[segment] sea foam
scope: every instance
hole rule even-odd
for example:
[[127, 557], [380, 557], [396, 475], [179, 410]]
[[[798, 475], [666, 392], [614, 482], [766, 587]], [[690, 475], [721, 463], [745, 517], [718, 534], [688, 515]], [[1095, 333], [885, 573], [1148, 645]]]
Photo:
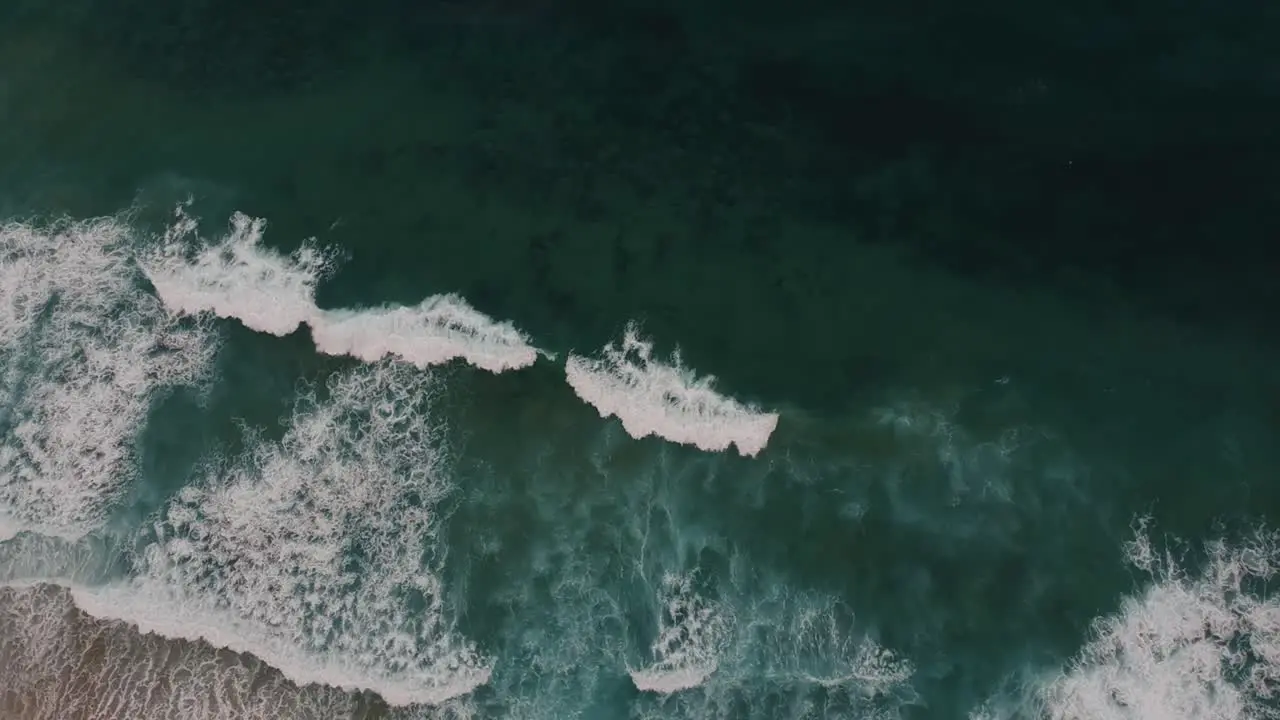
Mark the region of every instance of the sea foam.
[[1000, 720], [1016, 718], [1043, 718], [1047, 720], [1261, 720], [1280, 717], [1280, 601], [1271, 585], [1280, 569], [1280, 533], [1260, 530], [1240, 543], [1209, 542], [1206, 562], [1198, 573], [1186, 569], [1169, 554], [1154, 549], [1140, 521], [1137, 536], [1126, 548], [1129, 560], [1137, 569], [1151, 574], [1155, 581], [1143, 590], [1124, 599], [1118, 611], [1095, 621], [1090, 639], [1067, 666], [1033, 683], [1021, 701], [996, 700], [970, 714], [971, 720]]
[[144, 289], [132, 253], [132, 233], [126, 224], [113, 218], [41, 227], [14, 223], [0, 227], [0, 536], [9, 537], [25, 530], [74, 540], [97, 527], [133, 472], [134, 442], [156, 392], [167, 387], [196, 384], [205, 378], [217, 345], [214, 334], [199, 323], [177, 321]]
[[30, 720], [61, 720], [65, 718], [128, 718], [132, 720], [310, 720], [314, 718], [362, 718], [371, 716], [356, 696], [325, 687], [299, 687], [252, 657], [218, 650], [200, 642], [172, 641], [153, 634], [141, 634], [121, 622], [93, 619], [75, 607], [68, 589], [37, 584], [23, 587], [0, 587], [0, 637], [5, 637], [5, 651], [0, 654], [0, 676], [5, 678], [4, 692], [0, 692], [0, 716]]
[[[908, 682], [915, 671], [911, 663], [854, 630], [851, 613], [834, 597], [780, 588], [769, 595], [734, 600], [735, 608], [723, 601], [711, 602], [692, 593], [685, 585], [663, 588], [664, 596], [678, 598], [679, 607], [667, 606], [672, 621], [663, 622], [653, 648], [657, 662], [642, 671], [631, 673], [637, 688], [667, 694], [704, 685], [711, 695], [743, 692], [762, 680], [781, 685], [809, 685], [834, 690], [843, 689], [857, 696], [871, 697], [886, 693]], [[723, 667], [723, 676], [712, 675]]]
[[657, 620], [658, 633], [650, 648], [655, 660], [646, 668], [628, 670], [637, 690], [667, 694], [699, 686], [715, 671], [733, 626], [733, 615], [723, 604], [709, 601], [694, 590], [692, 576], [669, 573], [663, 578], [659, 591], [660, 614]]
[[392, 705], [439, 704], [487, 682], [491, 665], [451, 627], [439, 577], [444, 550], [437, 545], [438, 503], [450, 488], [436, 424], [425, 413], [433, 387], [431, 376], [394, 363], [380, 361], [331, 378], [324, 397], [317, 391], [303, 398], [280, 442], [250, 438], [251, 449], [242, 457], [209, 465], [202, 479], [183, 488], [164, 511], [128, 582], [75, 589], [75, 604], [96, 617], [123, 620], [146, 632], [209, 643], [258, 656], [298, 684], [319, 683], [350, 690], [372, 690]]
[[602, 417], [617, 416], [628, 434], [635, 438], [653, 435], [708, 451], [724, 451], [734, 444], [743, 456], [755, 456], [766, 446], [778, 420], [777, 414], [764, 412], [719, 394], [713, 389], [714, 377], [698, 378], [681, 364], [678, 350], [668, 364], [653, 358], [653, 345], [640, 337], [638, 327], [632, 323], [626, 329], [621, 344], [607, 344], [596, 359], [570, 354], [566, 364], [566, 378], [578, 396], [596, 409]]
[[753, 706], [750, 716], [773, 716], [787, 708], [809, 707], [803, 717], [875, 717], [914, 698], [910, 684], [915, 669], [911, 663], [856, 630], [850, 610], [832, 596], [788, 589], [783, 582], [744, 593], [745, 588], [718, 587], [722, 597], [714, 600], [695, 591], [690, 575], [666, 577], [659, 589], [661, 613], [651, 651], [654, 661], [644, 668], [629, 670], [633, 685], [653, 699], [643, 717], [743, 717], [742, 706]]

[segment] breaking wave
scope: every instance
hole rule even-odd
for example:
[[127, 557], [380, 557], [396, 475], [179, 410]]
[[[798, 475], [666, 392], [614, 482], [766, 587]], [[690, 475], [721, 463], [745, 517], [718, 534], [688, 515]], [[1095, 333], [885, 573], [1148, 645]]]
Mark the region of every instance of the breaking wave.
[[1280, 533], [1261, 529], [1237, 545], [1220, 540], [1207, 544], [1203, 566], [1198, 573], [1187, 569], [1171, 551], [1159, 552], [1152, 546], [1145, 520], [1138, 522], [1138, 535], [1125, 549], [1134, 568], [1150, 574], [1154, 581], [1142, 591], [1125, 598], [1117, 612], [1096, 621], [1089, 640], [1066, 667], [1025, 683], [1023, 691], [1011, 698], [997, 698], [970, 714], [971, 720], [1010, 720], [1014, 718], [1042, 718], [1046, 720], [1263, 720], [1280, 716], [1280, 599], [1272, 584], [1280, 568]]
[[[614, 425], [599, 428], [588, 452], [529, 449], [535, 455], [516, 461], [529, 477], [470, 480], [473, 501], [453, 518], [470, 530], [456, 535], [458, 556], [466, 558], [474, 613], [494, 613], [493, 651], [500, 659], [484, 695], [494, 697], [492, 717], [551, 718], [599, 718], [603, 701], [626, 703], [632, 718], [849, 718], [888, 717], [914, 701], [912, 662], [878, 643], [871, 620], [859, 617], [835, 592], [808, 589], [785, 568], [764, 560], [705, 515], [707, 484], [748, 493], [766, 474], [742, 474], [737, 458], [686, 453], [666, 445], [640, 449]], [[520, 528], [519, 543], [506, 542], [501, 519]], [[734, 470], [714, 479], [705, 476], [722, 466]]]
[[496, 373], [528, 366], [536, 361], [538, 353], [510, 322], [498, 323], [473, 308], [457, 294], [432, 296], [415, 307], [398, 306], [361, 310], [325, 310], [312, 321], [312, 334], [318, 351], [331, 355], [348, 355], [367, 362], [390, 356], [396, 356], [419, 368], [442, 364], [460, 358], [481, 369]]
[[638, 327], [633, 324], [627, 327], [621, 345], [607, 344], [596, 359], [570, 354], [566, 366], [567, 380], [577, 395], [596, 409], [602, 417], [617, 416], [628, 434], [635, 438], [653, 435], [708, 451], [722, 451], [734, 444], [744, 456], [754, 456], [764, 449], [777, 424], [778, 416], [744, 405], [713, 390], [714, 377], [698, 378], [681, 364], [678, 350], [669, 364], [653, 359], [653, 344], [640, 338]]
[[[318, 353], [352, 356], [368, 363], [393, 356], [422, 369], [460, 359], [478, 368], [497, 373], [531, 366], [542, 353], [511, 322], [499, 322], [481, 313], [456, 294], [433, 295], [415, 306], [322, 310], [315, 305], [315, 286], [334, 268], [334, 257], [309, 241], [287, 256], [263, 246], [264, 222], [236, 212], [227, 235], [211, 243], [198, 238], [196, 222], [179, 207], [175, 221], [159, 245], [144, 255], [141, 264], [164, 304], [175, 313], [198, 316], [206, 313], [238, 320], [252, 330], [283, 336], [307, 325]], [[631, 324], [620, 345], [606, 345], [598, 359], [569, 355], [565, 375], [574, 392], [605, 417], [616, 414], [629, 434], [637, 438], [653, 435], [708, 451], [723, 451], [733, 445], [745, 456], [755, 456], [766, 446], [779, 418], [721, 395], [713, 390], [714, 377], [699, 378], [681, 365], [678, 351], [669, 363], [654, 359], [652, 347]]]
[[492, 373], [527, 367], [535, 362], [539, 353], [512, 324], [491, 319], [454, 294], [434, 296], [413, 307], [395, 306], [355, 310], [320, 310], [315, 303], [316, 284], [334, 268], [334, 256], [308, 241], [288, 257], [262, 245], [265, 222], [237, 212], [232, 218], [230, 231], [217, 242], [204, 242], [197, 236], [197, 223], [179, 207], [175, 221], [159, 245], [143, 256], [142, 264], [159, 297], [172, 312], [189, 315], [211, 313], [219, 317], [236, 319], [252, 330], [284, 337], [304, 325], [309, 326], [318, 351], [330, 355], [347, 355], [370, 362], [392, 355], [421, 368], [460, 359]]

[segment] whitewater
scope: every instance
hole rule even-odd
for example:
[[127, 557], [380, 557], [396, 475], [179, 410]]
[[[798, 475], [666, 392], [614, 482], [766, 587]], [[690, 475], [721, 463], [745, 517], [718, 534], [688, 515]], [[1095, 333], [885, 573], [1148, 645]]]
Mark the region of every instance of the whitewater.
[[[265, 222], [235, 213], [226, 231], [207, 238], [183, 206], [163, 230], [136, 228], [130, 216], [5, 225], [0, 235], [0, 596], [1, 666], [9, 680], [0, 709], [21, 718], [440, 717], [591, 717], [589, 697], [623, 698], [633, 718], [906, 717], [930, 706], [925, 689], [948, 663], [883, 616], [862, 610], [840, 587], [804, 587], [786, 573], [761, 528], [809, 517], [818, 525], [860, 526], [876, 508], [887, 508], [905, 545], [913, 532], [948, 533], [953, 542], [1006, 545], [1030, 513], [1055, 506], [1081, 512], [1088, 465], [1061, 435], [1019, 418], [1007, 379], [982, 391], [1001, 400], [983, 420], [957, 402], [940, 404], [912, 396], [866, 409], [846, 428], [826, 427], [841, 455], [798, 433], [817, 422], [802, 413], [770, 412], [717, 391], [715, 377], [686, 368], [678, 350], [662, 358], [636, 321], [600, 350], [545, 349], [510, 322], [492, 319], [454, 293], [431, 295], [415, 306], [320, 309], [316, 288], [340, 269], [336, 252], [308, 241], [289, 254], [265, 246]], [[1274, 530], [1224, 533], [1191, 558], [1172, 553], [1143, 519], [1116, 550], [1135, 570], [1133, 587], [1116, 608], [1103, 611], [1064, 664], [1024, 663], [953, 716], [975, 720], [1258, 720], [1274, 717], [1280, 681], [1280, 608], [1269, 584], [1280, 564]], [[333, 359], [322, 373], [297, 378], [278, 425], [210, 419], [192, 427], [221, 428], [181, 477], [155, 479], [145, 442], [170, 403], [202, 413], [216, 407], [232, 320], [267, 347], [303, 332], [313, 353]], [[495, 383], [540, 368], [560, 382], [514, 396]], [[902, 579], [904, 606], [928, 598], [937, 579], [927, 574]], [[945, 610], [917, 616], [920, 637], [941, 631]], [[850, 568], [853, 586], [883, 582], [878, 571]], [[741, 503], [727, 520], [706, 514], [727, 497]], [[833, 544], [813, 551], [829, 557], [854, 552]], [[497, 393], [480, 418], [476, 398]]]
[[[204, 313], [238, 320], [254, 331], [286, 336], [306, 324], [319, 353], [352, 356], [368, 363], [391, 355], [423, 369], [458, 358], [492, 373], [516, 370], [532, 365], [542, 355], [554, 360], [555, 355], [538, 349], [512, 323], [493, 321], [455, 294], [428, 297], [417, 306], [324, 310], [315, 307], [315, 286], [333, 269], [335, 252], [322, 250], [311, 240], [287, 257], [263, 246], [265, 222], [238, 213], [232, 217], [230, 233], [210, 243], [200, 240], [197, 222], [180, 207], [162, 242], [140, 259], [140, 265], [166, 307], [175, 313], [199, 316]], [[629, 434], [638, 438], [652, 434], [714, 452], [736, 445], [744, 455], [753, 456], [764, 448], [777, 423], [777, 417], [718, 394], [712, 388], [714, 377], [699, 378], [680, 364], [678, 353], [669, 365], [652, 357], [653, 346], [640, 338], [636, 324], [628, 324], [621, 347], [605, 346], [601, 360], [569, 354], [565, 367], [567, 380], [576, 393], [604, 416], [618, 415]]]
[[[89, 625], [125, 644], [97, 670], [107, 674], [148, 655], [152, 635], [184, 642], [184, 657], [199, 657], [207, 646], [244, 654], [281, 672], [274, 685], [374, 692], [390, 706], [444, 707], [488, 682], [494, 663], [455, 629], [439, 572], [447, 552], [439, 543], [440, 505], [452, 492], [444, 435], [430, 411], [439, 381], [428, 369], [458, 359], [489, 372], [517, 370], [554, 355], [537, 349], [509, 323], [495, 322], [455, 295], [431, 296], [415, 307], [321, 310], [314, 303], [315, 286], [332, 268], [332, 256], [308, 243], [287, 257], [262, 246], [264, 223], [236, 213], [225, 236], [205, 242], [194, 219], [180, 206], [167, 230], [152, 239], [128, 224], [129, 217], [6, 226], [0, 236], [4, 443], [0, 460], [0, 539], [6, 573], [5, 615], [22, 647], [50, 646], [9, 669], [21, 685], [68, 664], [79, 643], [65, 633]], [[364, 362], [299, 395], [283, 436], [269, 440], [256, 428], [244, 427], [240, 454], [206, 456], [191, 479], [140, 529], [129, 532], [107, 522], [140, 477], [136, 443], [146, 428], [148, 409], [176, 387], [207, 394], [222, 341], [215, 318], [234, 318], [253, 331], [283, 337], [306, 325], [318, 353], [356, 358]], [[747, 455], [760, 452], [777, 416], [745, 425], [741, 406], [649, 359], [647, 349], [632, 367], [615, 357], [608, 368], [571, 357], [571, 385], [595, 376], [587, 400], [601, 407], [624, 408], [645, 376], [663, 389], [644, 398], [667, 420], [638, 427], [628, 418], [623, 426], [636, 437], [655, 434], [708, 449], [724, 449], [733, 438]], [[24, 713], [72, 712], [66, 702], [94, 702], [142, 717], [168, 717], [189, 700], [158, 702], [136, 685], [102, 699], [88, 691], [19, 700]], [[204, 709], [212, 717], [262, 701], [248, 691], [262, 673], [202, 659], [220, 678], [199, 681], [238, 689]], [[636, 676], [637, 688], [671, 691], [668, 675], [690, 672], [668, 647], [651, 670]], [[148, 681], [177, 672], [191, 661], [143, 660]], [[128, 547], [124, 577], [110, 576], [110, 547]], [[322, 694], [288, 702], [350, 705], [353, 695]], [[116, 682], [81, 668], [88, 684]], [[621, 400], [608, 397], [607, 383], [620, 381]]]
[[932, 23], [911, 6], [842, 7], [548, 2], [180, 3], [11, 1], [0, 4], [0, 720], [1280, 720], [1280, 345], [1267, 315], [1277, 147], [1260, 110], [1273, 94], [1261, 4], [1140, 9], [987, 7]]

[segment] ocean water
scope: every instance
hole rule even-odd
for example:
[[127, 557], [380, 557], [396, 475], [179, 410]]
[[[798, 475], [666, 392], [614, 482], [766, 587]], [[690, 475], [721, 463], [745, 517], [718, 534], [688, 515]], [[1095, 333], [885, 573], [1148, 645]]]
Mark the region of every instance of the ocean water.
[[[1205, 86], [1254, 100], [1274, 91], [1210, 43], [1152, 62], [1162, 84], [1076, 134], [1053, 111], [1100, 100], [1050, 58], [1015, 73], [1011, 60], [977, 53], [963, 78], [938, 44], [902, 82], [990, 100], [1002, 113], [962, 118], [886, 85], [884, 64], [923, 50], [889, 9], [850, 18], [801, 2], [806, 22], [777, 22], [776, 11], [610, 9], [579, 3], [398, 3], [378, 0], [361, 6], [261, 4], [13, 3], [0, 20], [0, 718], [794, 718], [1019, 720], [1257, 720], [1280, 717], [1280, 348], [1267, 318], [1275, 265], [1247, 242], [1269, 232], [1257, 219], [1271, 181], [1242, 160], [1215, 175], [1166, 168], [1161, 192], [1099, 167], [1138, 133], [1161, 155], [1218, 137], [1179, 109]], [[834, 112], [820, 67], [844, 67], [865, 123]], [[1244, 101], [1221, 108], [1233, 142], [1268, 157]], [[1167, 22], [1208, 35], [1267, 25], [1243, 12], [1213, 25], [1186, 8]], [[1128, 21], [1087, 16], [1068, 26], [1105, 49], [1127, 37]], [[1173, 203], [1199, 187], [1196, 215]], [[987, 167], [960, 149], [1002, 153]]]

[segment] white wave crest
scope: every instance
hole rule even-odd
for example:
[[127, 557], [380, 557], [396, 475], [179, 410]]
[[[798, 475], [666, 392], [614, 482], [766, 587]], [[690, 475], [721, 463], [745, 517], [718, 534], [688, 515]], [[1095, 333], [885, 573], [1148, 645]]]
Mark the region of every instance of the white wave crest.
[[755, 456], [766, 446], [779, 417], [745, 405], [712, 390], [714, 378], [707, 376], [700, 379], [681, 366], [678, 351], [669, 365], [654, 359], [652, 344], [640, 338], [638, 328], [632, 324], [627, 327], [621, 345], [607, 344], [597, 360], [570, 354], [566, 366], [567, 380], [578, 396], [597, 409], [602, 417], [617, 416], [628, 434], [636, 438], [653, 435], [708, 451], [722, 451], [734, 444], [743, 456]]
[[1261, 720], [1280, 717], [1280, 599], [1271, 585], [1280, 569], [1280, 533], [1261, 531], [1235, 547], [1219, 540], [1208, 544], [1208, 562], [1199, 574], [1188, 573], [1169, 555], [1160, 556], [1153, 550], [1142, 522], [1137, 539], [1127, 546], [1130, 562], [1157, 578], [1145, 591], [1125, 599], [1117, 613], [1097, 620], [1091, 638], [1068, 667], [1034, 687], [1022, 707], [1009, 707], [993, 702], [971, 714], [973, 720], [1015, 717], [1034, 717], [1055, 720]]
[[252, 330], [284, 337], [307, 324], [319, 352], [331, 355], [347, 355], [369, 362], [393, 355], [421, 368], [461, 359], [478, 368], [497, 373], [534, 364], [539, 353], [510, 322], [498, 322], [476, 310], [457, 294], [433, 295], [414, 307], [396, 306], [356, 310], [347, 309], [321, 310], [315, 304], [316, 284], [333, 269], [333, 253], [321, 251], [310, 241], [287, 257], [262, 245], [265, 222], [237, 212], [232, 218], [230, 233], [215, 243], [204, 243], [196, 236], [196, 223], [179, 207], [175, 222], [159, 245], [141, 259], [142, 266], [165, 305], [175, 314], [198, 315], [208, 312], [220, 317], [236, 319]]
[[496, 373], [532, 365], [539, 354], [510, 322], [497, 322], [473, 308], [462, 298], [452, 294], [431, 297], [414, 307], [397, 306], [362, 310], [344, 310], [322, 311], [312, 322], [312, 334], [318, 351], [331, 355], [349, 355], [369, 363], [392, 354], [420, 368], [446, 363], [458, 357], [474, 366]]
[[252, 330], [282, 336], [292, 333], [302, 324], [310, 322], [316, 314], [314, 298], [316, 284], [331, 266], [331, 258], [309, 241], [288, 257], [261, 245], [266, 222], [240, 213], [233, 214], [230, 232], [217, 243], [205, 245], [193, 241], [197, 223], [180, 208], [176, 212], [176, 220], [158, 247], [142, 257], [141, 264], [164, 304], [174, 312], [193, 315], [208, 311], [219, 317], [237, 319]]
[[74, 540], [99, 525], [130, 474], [135, 440], [157, 389], [200, 382], [209, 367], [217, 345], [207, 326], [177, 323], [142, 286], [129, 244], [130, 230], [121, 221], [106, 219], [43, 228], [19, 223], [0, 227], [0, 432], [0, 524], [6, 537], [27, 530]]
[[282, 441], [251, 440], [251, 452], [236, 461], [211, 467], [202, 482], [184, 487], [156, 524], [158, 539], [142, 552], [134, 578], [121, 585], [76, 590], [76, 604], [95, 616], [120, 619], [165, 636], [198, 639], [260, 657], [299, 684], [317, 682], [344, 689], [371, 689], [392, 705], [437, 704], [466, 693], [487, 681], [491, 667], [448, 623], [438, 572], [443, 553], [436, 545], [437, 503], [450, 490], [439, 436], [424, 411], [432, 389], [431, 376], [386, 362], [360, 367], [330, 380], [327, 399], [303, 398]]

